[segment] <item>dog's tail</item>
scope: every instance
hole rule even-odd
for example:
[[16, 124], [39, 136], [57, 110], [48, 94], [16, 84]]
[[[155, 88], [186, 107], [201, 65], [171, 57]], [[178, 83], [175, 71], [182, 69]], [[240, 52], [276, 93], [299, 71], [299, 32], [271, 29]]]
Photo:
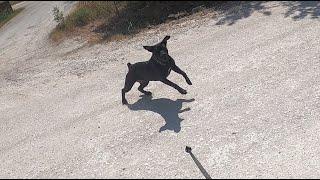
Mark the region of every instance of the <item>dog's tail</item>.
[[127, 65], [129, 69], [129, 71], [132, 65], [131, 63], [127, 63]]

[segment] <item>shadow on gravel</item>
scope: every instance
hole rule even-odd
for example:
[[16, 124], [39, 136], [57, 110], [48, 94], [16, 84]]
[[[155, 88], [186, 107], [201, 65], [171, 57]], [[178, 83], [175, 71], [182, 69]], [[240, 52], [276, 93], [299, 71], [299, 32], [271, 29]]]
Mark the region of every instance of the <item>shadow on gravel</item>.
[[309, 17], [312, 19], [314, 19], [319, 18], [320, 14], [320, 1], [300, 1], [296, 2], [292, 1], [287, 1], [289, 2], [281, 2], [283, 6], [289, 7], [288, 8], [286, 14], [285, 12], [285, 17], [290, 17], [295, 20], [300, 20]]
[[166, 123], [166, 124], [159, 129], [159, 133], [160, 132], [167, 130], [171, 130], [177, 133], [180, 132], [181, 128], [181, 121], [184, 121], [178, 115], [178, 114], [184, 112], [192, 110], [190, 108], [186, 108], [182, 110], [181, 111], [182, 105], [182, 103], [187, 102], [192, 102], [196, 99], [188, 99], [190, 100], [182, 99], [178, 99], [175, 101], [165, 98], [156, 99], [152, 99], [152, 96], [141, 95], [141, 97], [143, 97], [133, 104], [129, 104], [128, 106], [130, 110], [136, 111], [143, 110], [151, 111], [159, 114], [163, 117]]
[[236, 23], [239, 20], [250, 17], [255, 11], [257, 11], [267, 16], [271, 15], [271, 11], [267, 11], [267, 9], [264, 5], [265, 2], [261, 1], [256, 1], [258, 2], [238, 2], [232, 5], [227, 6], [220, 10], [223, 14], [222, 18], [215, 24], [218, 25], [232, 25]]
[[[249, 17], [255, 12], [262, 13], [263, 15], [270, 16], [273, 12], [267, 10], [275, 6], [267, 6], [265, 1], [243, 1], [239, 2], [230, 2], [224, 6], [222, 6], [216, 9], [222, 13], [221, 17], [215, 25], [233, 25], [238, 21]], [[281, 1], [274, 5], [277, 6], [282, 6], [285, 10], [284, 14], [284, 18], [290, 17], [294, 20], [301, 20], [307, 18], [315, 19], [320, 17], [320, 1]]]

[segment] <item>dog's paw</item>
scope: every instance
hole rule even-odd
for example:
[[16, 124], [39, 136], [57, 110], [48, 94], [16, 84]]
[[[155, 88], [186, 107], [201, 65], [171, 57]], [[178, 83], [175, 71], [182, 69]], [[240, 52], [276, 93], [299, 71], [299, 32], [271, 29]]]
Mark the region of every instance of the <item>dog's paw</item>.
[[127, 100], [123, 99], [125, 100], [122, 100], [122, 104], [125, 105], [129, 104], [128, 103]]
[[187, 94], [187, 91], [183, 89], [182, 88], [179, 92], [182, 94]]

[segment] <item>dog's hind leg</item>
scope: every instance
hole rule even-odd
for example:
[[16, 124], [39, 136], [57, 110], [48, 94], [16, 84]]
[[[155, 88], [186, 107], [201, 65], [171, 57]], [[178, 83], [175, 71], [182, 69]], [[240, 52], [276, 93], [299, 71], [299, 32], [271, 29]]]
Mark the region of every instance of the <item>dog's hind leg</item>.
[[153, 94], [149, 91], [145, 91], [144, 89], [149, 83], [149, 81], [137, 81], [140, 83], [140, 87], [139, 85], [138, 90], [146, 95], [148, 95], [148, 96]]
[[125, 85], [123, 89], [122, 90], [122, 104], [128, 104], [128, 103], [125, 97], [125, 93], [129, 92], [136, 81], [136, 80], [132, 78], [128, 73], [126, 76], [125, 83]]

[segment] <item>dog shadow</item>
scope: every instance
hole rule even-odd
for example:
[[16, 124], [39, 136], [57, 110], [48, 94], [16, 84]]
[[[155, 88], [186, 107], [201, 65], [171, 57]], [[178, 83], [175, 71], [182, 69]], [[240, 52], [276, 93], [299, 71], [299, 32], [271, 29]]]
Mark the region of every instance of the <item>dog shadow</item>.
[[192, 102], [196, 99], [193, 98], [188, 100], [184, 99], [178, 99], [175, 101], [165, 98], [156, 99], [152, 99], [152, 96], [142, 95], [141, 94], [141, 97], [143, 97], [133, 104], [129, 104], [128, 107], [129, 109], [134, 111], [145, 110], [154, 112], [159, 114], [163, 117], [165, 121], [165, 125], [160, 128], [159, 131], [160, 132], [167, 130], [171, 130], [175, 132], [176, 133], [180, 132], [181, 128], [181, 123], [184, 119], [180, 118], [177, 114], [184, 112], [192, 110], [190, 108], [186, 108], [182, 110], [182, 103], [187, 102]]

